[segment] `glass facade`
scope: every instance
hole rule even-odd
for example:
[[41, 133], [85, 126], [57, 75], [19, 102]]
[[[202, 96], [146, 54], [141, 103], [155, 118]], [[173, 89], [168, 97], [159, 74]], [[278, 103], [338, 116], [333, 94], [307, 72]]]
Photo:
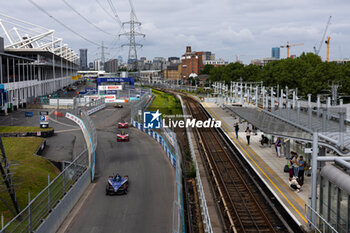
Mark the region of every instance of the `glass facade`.
[[272, 57], [278, 59], [280, 59], [280, 48], [278, 47], [273, 47], [272, 50]]
[[80, 49], [80, 69], [82, 70], [86, 70], [88, 69], [87, 56], [87, 49]]

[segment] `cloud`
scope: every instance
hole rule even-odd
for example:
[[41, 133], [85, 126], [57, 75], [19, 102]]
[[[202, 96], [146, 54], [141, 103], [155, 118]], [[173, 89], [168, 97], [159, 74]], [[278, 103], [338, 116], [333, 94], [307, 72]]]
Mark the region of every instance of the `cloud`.
[[[320, 42], [329, 14], [333, 16], [327, 35], [331, 35], [331, 58], [349, 57], [350, 47], [348, 43], [350, 36], [350, 28], [348, 12], [349, 7], [348, 0], [334, 0], [331, 5], [329, 0], [251, 0], [247, 1], [229, 0], [218, 0], [214, 1], [204, 0], [154, 0], [150, 1], [140, 0], [132, 0], [138, 18], [143, 24], [141, 28], [142, 32], [146, 34], [146, 38], [137, 40], [145, 45], [139, 52], [139, 57], [145, 56], [149, 59], [158, 56], [181, 56], [184, 52], [186, 45], [191, 45], [195, 51], [212, 51], [219, 57], [233, 61], [235, 54], [248, 54], [242, 58], [246, 64], [253, 58], [271, 57], [271, 48], [289, 42], [294, 43], [303, 42], [304, 46], [293, 47], [292, 53], [299, 54], [304, 51], [312, 51], [313, 46]], [[87, 23], [60, 0], [53, 1], [43, 0], [32, 0], [54, 16], [78, 33], [97, 43], [104, 41], [106, 46], [110, 47], [109, 56], [123, 55], [126, 59], [128, 48], [120, 48], [120, 44], [128, 42], [127, 38], [107, 35]], [[97, 58], [97, 47], [81, 39], [51, 19], [35, 7], [27, 0], [17, 0], [15, 1], [3, 1], [0, 11], [22, 20], [55, 30], [55, 36], [60, 37], [77, 51], [81, 48], [88, 48], [90, 61]], [[96, 0], [65, 0], [97, 26], [113, 34], [118, 34], [121, 29], [119, 24], [114, 20], [97, 4]], [[112, 0], [121, 20], [126, 23], [130, 18], [130, 8], [128, 0]], [[98, 0], [111, 15], [110, 7], [106, 0]], [[285, 51], [281, 50], [281, 56], [285, 56]], [[1, 29], [0, 35], [5, 36]]]

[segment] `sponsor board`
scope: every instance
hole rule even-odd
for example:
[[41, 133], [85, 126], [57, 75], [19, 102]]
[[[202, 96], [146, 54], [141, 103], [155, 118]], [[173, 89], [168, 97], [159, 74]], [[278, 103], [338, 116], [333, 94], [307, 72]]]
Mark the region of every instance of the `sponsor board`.
[[99, 86], [98, 89], [103, 91], [116, 90], [122, 90], [122, 85], [102, 85], [104, 86]]
[[82, 120], [74, 115], [67, 112], [65, 117], [73, 121], [79, 125], [82, 130], [85, 130], [86, 129], [84, 124]]
[[90, 115], [106, 107], [106, 106], [107, 105], [103, 104], [99, 106], [94, 108], [87, 111], [87, 114]]

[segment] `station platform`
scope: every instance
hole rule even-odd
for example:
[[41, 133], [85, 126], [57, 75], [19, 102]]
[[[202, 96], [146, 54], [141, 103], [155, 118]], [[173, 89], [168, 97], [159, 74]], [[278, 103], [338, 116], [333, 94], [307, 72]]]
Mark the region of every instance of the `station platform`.
[[239, 137], [237, 141], [234, 130], [234, 125], [236, 121], [231, 112], [220, 107], [215, 103], [202, 102], [202, 104], [212, 116], [217, 120], [221, 120], [222, 124], [222, 128], [227, 134], [264, 181], [294, 219], [297, 222], [306, 230], [307, 228], [307, 219], [304, 217], [305, 213], [305, 205], [306, 203], [310, 204], [311, 188], [311, 178], [305, 175], [304, 184], [299, 192], [292, 190], [289, 185], [289, 173], [284, 173], [284, 167], [289, 160], [282, 155], [278, 159], [274, 146], [261, 146], [260, 140], [262, 132], [251, 133], [250, 141], [250, 145], [247, 144], [245, 129], [246, 129], [248, 123], [243, 123], [239, 124]]

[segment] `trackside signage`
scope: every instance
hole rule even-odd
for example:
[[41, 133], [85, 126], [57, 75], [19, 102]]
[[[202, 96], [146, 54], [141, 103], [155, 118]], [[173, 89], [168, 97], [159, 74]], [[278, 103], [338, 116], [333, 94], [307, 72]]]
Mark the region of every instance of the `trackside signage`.
[[158, 109], [157, 111], [153, 112], [144, 112], [143, 121], [144, 119], [144, 128], [149, 129], [160, 129], [161, 127], [166, 128], [217, 128], [221, 127], [221, 121], [210, 118], [210, 119], [204, 121], [195, 119], [195, 118], [183, 120], [174, 120], [170, 118], [166, 119], [161, 119], [161, 114]]
[[114, 90], [122, 90], [122, 85], [106, 85], [102, 86], [99, 86], [98, 89], [101, 90], [105, 91]]

